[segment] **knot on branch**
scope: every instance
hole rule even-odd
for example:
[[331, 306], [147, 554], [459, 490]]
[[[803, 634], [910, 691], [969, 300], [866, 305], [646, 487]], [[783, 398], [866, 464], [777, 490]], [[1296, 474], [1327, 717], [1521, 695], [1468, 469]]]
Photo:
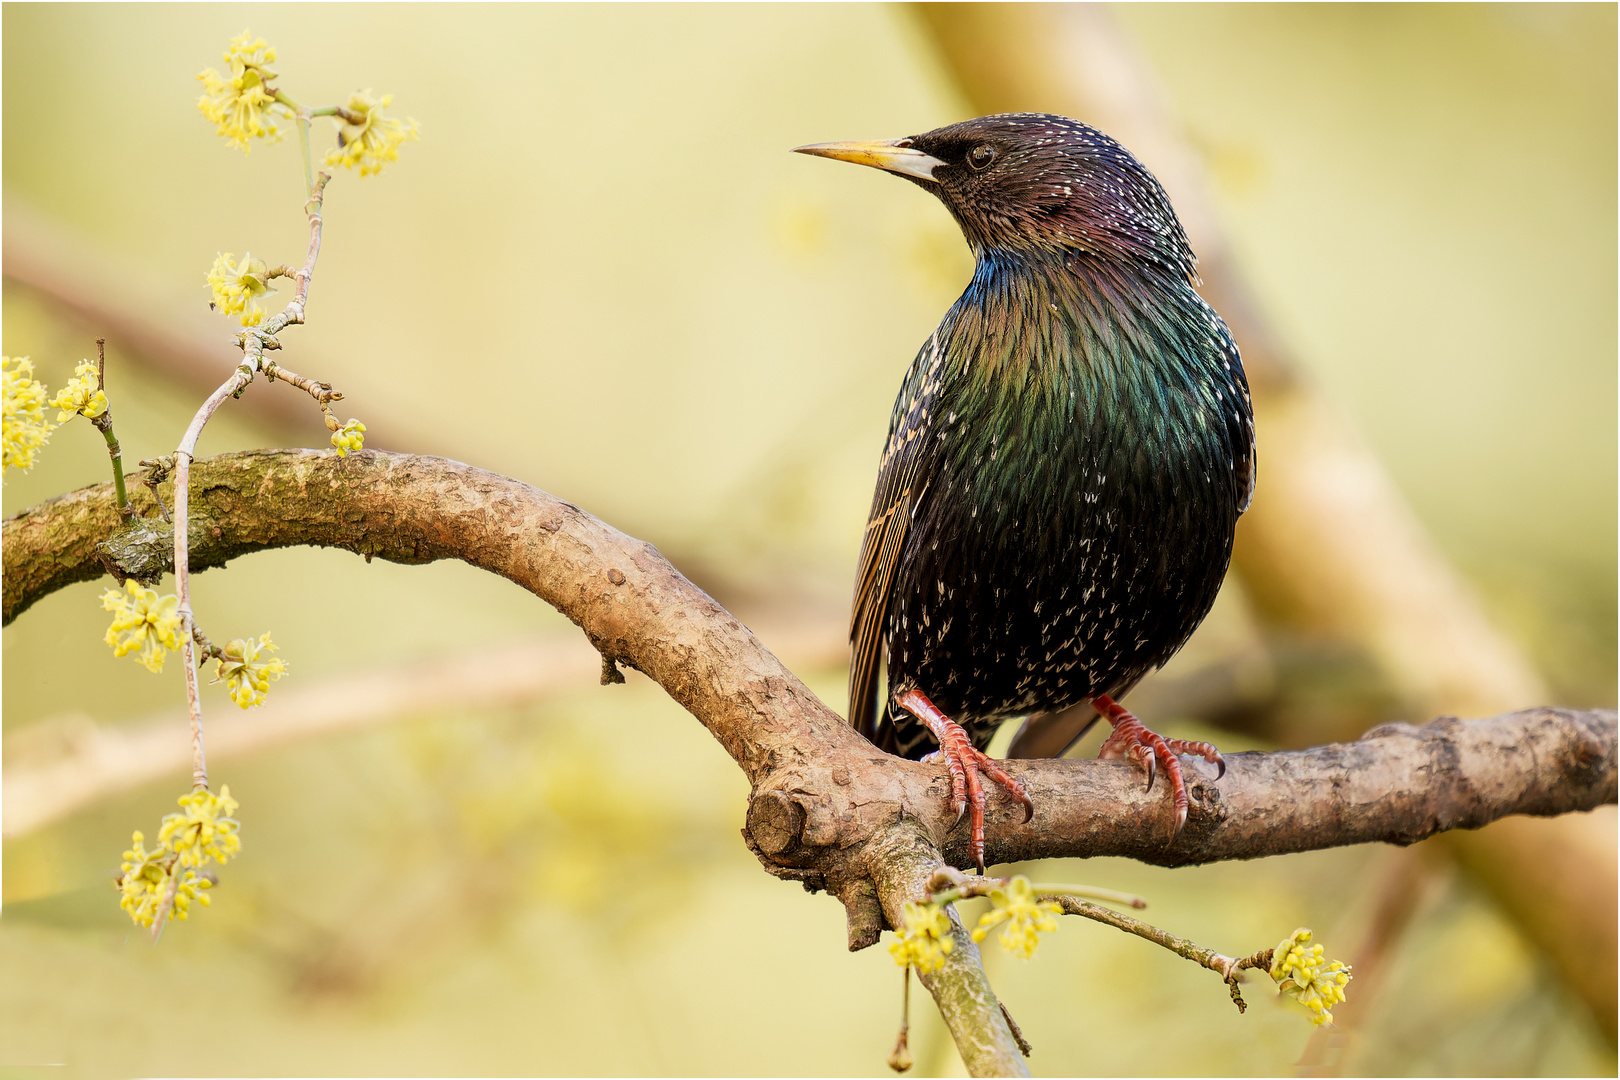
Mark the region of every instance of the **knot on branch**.
[[122, 585], [131, 578], [150, 588], [173, 566], [173, 525], [160, 520], [133, 517], [128, 525], [115, 531], [95, 546], [96, 554], [103, 567]]

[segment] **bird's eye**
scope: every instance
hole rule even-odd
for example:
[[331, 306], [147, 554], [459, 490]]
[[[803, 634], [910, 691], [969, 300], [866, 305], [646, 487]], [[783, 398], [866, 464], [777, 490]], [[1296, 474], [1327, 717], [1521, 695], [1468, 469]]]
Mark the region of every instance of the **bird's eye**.
[[981, 171], [990, 165], [996, 156], [995, 148], [987, 144], [981, 144], [970, 151], [967, 157], [968, 164], [974, 171]]

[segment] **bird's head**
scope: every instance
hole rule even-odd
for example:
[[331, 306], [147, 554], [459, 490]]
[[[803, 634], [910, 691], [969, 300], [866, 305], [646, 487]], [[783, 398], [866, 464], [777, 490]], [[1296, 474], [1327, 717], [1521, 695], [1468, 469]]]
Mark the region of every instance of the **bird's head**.
[[1190, 280], [1194, 274], [1194, 257], [1185, 234], [1160, 184], [1121, 144], [1082, 122], [1051, 114], [1015, 113], [986, 116], [892, 141], [813, 144], [796, 148], [798, 152], [873, 166], [902, 176], [937, 194], [959, 223], [975, 252], [1085, 252], [1104, 258], [1159, 265]]

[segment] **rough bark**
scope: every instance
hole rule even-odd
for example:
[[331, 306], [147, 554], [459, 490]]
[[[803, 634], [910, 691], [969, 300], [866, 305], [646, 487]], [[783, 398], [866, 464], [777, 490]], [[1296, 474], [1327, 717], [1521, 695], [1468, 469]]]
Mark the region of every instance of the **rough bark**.
[[[754, 846], [784, 876], [823, 878], [841, 892], [848, 869], [831, 855], [866, 842], [897, 821], [915, 822], [951, 863], [966, 863], [964, 833], [947, 808], [948, 775], [936, 767], [880, 754], [813, 695], [740, 623], [647, 545], [520, 481], [439, 458], [363, 452], [342, 459], [324, 451], [272, 450], [224, 455], [195, 465], [192, 561], [200, 570], [264, 548], [317, 544], [409, 564], [453, 557], [508, 578], [552, 604], [579, 625], [606, 660], [641, 669], [698, 718], [736, 760], [755, 788]], [[1222, 781], [1193, 772], [1188, 826], [1171, 844], [1163, 791], [1143, 792], [1138, 772], [1123, 762], [1047, 760], [1010, 763], [1036, 800], [1037, 814], [1029, 824], [997, 794], [990, 807], [986, 853], [996, 862], [1063, 856], [1122, 855], [1164, 865], [1256, 857], [1366, 841], [1410, 843], [1446, 829], [1479, 827], [1507, 814], [1557, 814], [1615, 801], [1615, 714], [1538, 709], [1477, 721], [1441, 720], [1422, 728], [1389, 724], [1356, 742], [1285, 753], [1231, 755]], [[148, 519], [122, 531], [109, 484], [61, 495], [4, 523], [4, 610], [7, 621], [43, 594], [113, 567], [148, 578], [164, 567], [165, 532]]]
[[[870, 946], [942, 862], [969, 865], [965, 828], [948, 808], [949, 776], [941, 767], [883, 755], [815, 697], [749, 630], [645, 544], [522, 482], [445, 459], [364, 451], [340, 458], [329, 452], [264, 449], [197, 461], [192, 474], [191, 565], [199, 571], [253, 551], [299, 545], [334, 547], [407, 564], [453, 557], [505, 577], [547, 601], [578, 625], [604, 658], [604, 681], [620, 663], [645, 672], [706, 726], [747, 775], [753, 790], [744, 838], [770, 873], [836, 894], [848, 910], [850, 947]], [[1189, 769], [1192, 806], [1185, 830], [1172, 841], [1165, 790], [1143, 791], [1140, 773], [1123, 761], [1010, 761], [1037, 804], [1032, 822], [996, 792], [988, 813], [986, 858], [993, 863], [1061, 856], [1125, 855], [1163, 866], [1255, 857], [1372, 841], [1407, 844], [1446, 829], [1475, 828], [1508, 814], [1550, 815], [1591, 808], [1616, 799], [1615, 713], [1536, 709], [1473, 722], [1446, 718], [1421, 728], [1388, 724], [1356, 742], [1285, 753], [1232, 755], [1220, 782]], [[18, 514], [3, 525], [5, 622], [51, 591], [105, 572], [150, 578], [160, 573], [173, 546], [166, 529], [146, 518], [123, 529], [109, 484], [69, 493]], [[962, 934], [949, 964], [925, 979], [974, 1074], [1018, 1074], [1024, 1065], [969, 938]]]

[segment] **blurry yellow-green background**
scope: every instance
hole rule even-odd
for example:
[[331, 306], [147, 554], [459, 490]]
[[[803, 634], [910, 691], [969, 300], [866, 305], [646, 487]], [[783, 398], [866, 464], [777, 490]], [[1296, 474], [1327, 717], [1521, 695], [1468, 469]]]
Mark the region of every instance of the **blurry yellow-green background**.
[[[54, 389], [107, 330], [84, 310], [131, 309], [186, 341], [217, 340], [218, 381], [234, 362], [225, 320], [209, 323], [202, 275], [220, 249], [297, 262], [306, 238], [296, 142], [231, 151], [195, 111], [196, 75], [244, 27], [277, 46], [282, 87], [314, 105], [372, 86], [423, 127], [380, 178], [333, 180], [308, 325], [285, 332], [285, 365], [339, 386], [379, 447], [440, 453], [530, 481], [651, 542], [757, 626], [829, 628], [798, 664], [815, 691], [841, 705], [838, 629], [884, 426], [901, 371], [968, 276], [970, 259], [944, 209], [907, 183], [785, 152], [803, 142], [911, 134], [968, 116], [965, 101], [913, 12], [878, 6], [7, 5], [3, 11], [5, 228], [85, 261], [79, 309], [7, 276], [3, 350], [29, 356]], [[718, 746], [656, 687], [634, 675], [625, 687], [578, 686], [504, 707], [447, 709], [282, 747], [214, 769], [242, 803], [244, 847], [206, 910], [152, 946], [117, 909], [111, 883], [131, 829], [152, 829], [188, 784], [184, 771], [6, 840], [0, 943], [0, 1070], [80, 1074], [877, 1073], [894, 1035], [899, 975], [883, 949], [847, 955], [840, 906], [764, 875], [739, 840], [747, 786]], [[1567, 705], [1615, 705], [1616, 71], [1613, 6], [1294, 7], [1120, 6], [1115, 16], [1163, 83], [1183, 134], [1208, 163], [1221, 222], [1268, 319], [1315, 382], [1345, 407], [1432, 533]], [[1537, 953], [1464, 876], [1438, 869], [1346, 1052], [1353, 1072], [1612, 1074], [1615, 1052]], [[1028, 965], [991, 953], [991, 975], [1034, 1045], [1036, 1073], [1290, 1073], [1311, 1034], [1302, 1014], [1264, 999], [1240, 1017], [1209, 973], [1104, 927], [1066, 924]], [[301, 686], [575, 631], [527, 593], [458, 565], [407, 568], [304, 549], [261, 555], [197, 579], [198, 617], [216, 638], [272, 631]], [[1231, 954], [1256, 950], [1306, 923], [1327, 941], [1357, 939], [1393, 852], [1363, 848], [1172, 872], [1106, 859], [1042, 872], [1146, 893], [1159, 924]], [[138, 727], [180, 707], [180, 672], [155, 677], [104, 648], [98, 582], [50, 596], [3, 631], [6, 769], [29, 766], [85, 724]], [[172, 449], [199, 396], [112, 337], [107, 374], [127, 461]], [[58, 431], [33, 473], [6, 477], [5, 513], [106, 476], [100, 439], [80, 420]], [[243, 402], [208, 428], [201, 450], [325, 442], [317, 411], [288, 427]], [[923, 1075], [961, 1067], [925, 1001], [913, 1036]], [[212, 687], [205, 709], [234, 708]]]

